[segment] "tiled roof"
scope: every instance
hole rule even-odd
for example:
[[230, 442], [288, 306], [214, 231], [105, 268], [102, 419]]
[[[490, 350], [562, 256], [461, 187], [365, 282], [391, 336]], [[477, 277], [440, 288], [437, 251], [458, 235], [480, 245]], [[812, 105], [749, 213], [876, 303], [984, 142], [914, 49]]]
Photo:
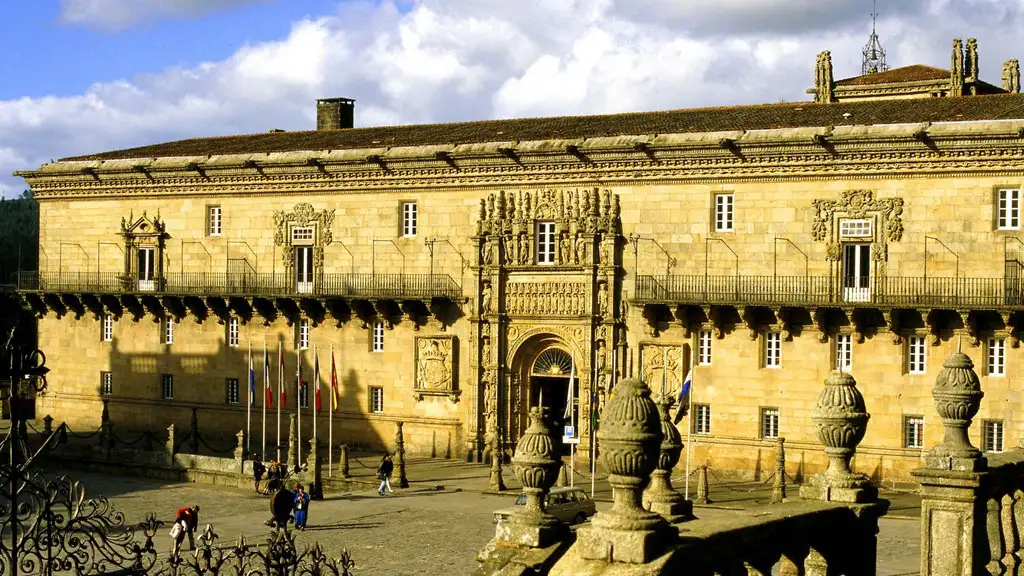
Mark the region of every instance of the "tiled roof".
[[951, 76], [951, 71], [924, 65], [912, 65], [869, 74], [835, 81], [836, 86], [856, 86], [886, 84], [907, 82], [941, 80], [949, 80]]
[[627, 135], [644, 135], [806, 127], [1011, 119], [1024, 119], [1024, 94], [1007, 94], [986, 96], [883, 100], [826, 104], [804, 102], [586, 116], [513, 119], [455, 123], [357, 128], [343, 130], [282, 132], [191, 139], [70, 158], [64, 160], [96, 160], [351, 149], [561, 139]]

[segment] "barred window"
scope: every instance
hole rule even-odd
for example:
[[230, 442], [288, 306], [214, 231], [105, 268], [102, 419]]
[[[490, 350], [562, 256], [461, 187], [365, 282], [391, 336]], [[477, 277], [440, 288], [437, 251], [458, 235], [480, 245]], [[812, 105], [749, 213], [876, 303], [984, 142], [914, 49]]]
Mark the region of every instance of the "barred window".
[[835, 353], [835, 370], [848, 371], [852, 368], [852, 335], [848, 334], [840, 334], [836, 336]]
[[914, 449], [919, 449], [923, 448], [924, 418], [921, 416], [904, 416], [904, 447]]
[[986, 371], [988, 376], [1005, 376], [1005, 340], [1001, 338], [989, 338], [987, 345], [987, 356]]
[[101, 380], [100, 391], [101, 395], [105, 396], [109, 396], [113, 394], [112, 377], [112, 372], [101, 372]]
[[1012, 188], [1014, 189], [998, 189], [997, 228], [1001, 230], [1014, 230], [1020, 228], [1020, 189]]
[[167, 374], [162, 375], [161, 388], [162, 399], [167, 400], [173, 399], [174, 395], [174, 384], [173, 375]]
[[734, 229], [734, 194], [715, 194], [715, 232], [732, 232]]
[[109, 314], [105, 314], [102, 319], [102, 328], [101, 335], [102, 341], [107, 342], [112, 341], [113, 325], [113, 317]]
[[907, 342], [907, 369], [910, 374], [924, 374], [926, 371], [926, 343], [924, 337], [916, 336], [910, 336]]
[[781, 365], [781, 332], [769, 332], [765, 334], [765, 341], [764, 366], [767, 368], [779, 368]]
[[372, 352], [384, 352], [384, 322], [378, 321], [373, 323], [372, 330]]
[[695, 434], [707, 435], [711, 433], [711, 405], [701, 404], [694, 405], [693, 424], [693, 430]]
[[239, 319], [233, 317], [229, 319], [228, 326], [228, 345], [231, 347], [239, 347]]
[[371, 413], [379, 414], [384, 412], [384, 399], [383, 388], [379, 387], [369, 387], [370, 397], [370, 409]]
[[164, 318], [162, 321], [162, 343], [166, 345], [173, 344], [174, 338], [174, 321], [170, 318]]
[[417, 204], [414, 202], [406, 202], [402, 204], [402, 233], [403, 237], [415, 237], [417, 234], [417, 222], [418, 218], [417, 209]]
[[983, 444], [983, 452], [1002, 452], [1004, 448], [1004, 424], [1002, 420], [986, 420], [983, 424], [984, 431]]
[[779, 408], [762, 408], [760, 421], [761, 425], [761, 438], [766, 439], [776, 439], [779, 435]]
[[235, 405], [239, 404], [240, 400], [239, 380], [236, 378], [227, 378], [226, 383], [226, 399], [228, 404]]
[[700, 330], [698, 337], [698, 365], [707, 366], [712, 364], [712, 334], [710, 330]]

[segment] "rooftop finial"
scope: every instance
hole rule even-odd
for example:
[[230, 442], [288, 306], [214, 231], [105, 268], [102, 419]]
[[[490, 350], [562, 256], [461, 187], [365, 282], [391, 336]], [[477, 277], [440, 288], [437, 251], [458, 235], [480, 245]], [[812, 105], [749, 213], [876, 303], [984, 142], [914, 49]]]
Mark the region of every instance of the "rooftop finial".
[[872, 31], [867, 44], [862, 51], [862, 74], [867, 74], [886, 71], [889, 68], [886, 62], [886, 55], [885, 51], [881, 46], [876, 31], [877, 15], [877, 0], [873, 0], [873, 10], [871, 14], [872, 20]]

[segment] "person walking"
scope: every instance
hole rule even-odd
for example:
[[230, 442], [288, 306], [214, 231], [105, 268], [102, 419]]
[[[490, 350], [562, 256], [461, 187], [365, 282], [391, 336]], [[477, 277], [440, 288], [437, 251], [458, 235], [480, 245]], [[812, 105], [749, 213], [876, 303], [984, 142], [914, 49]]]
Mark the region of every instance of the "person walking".
[[177, 534], [174, 538], [173, 553], [176, 557], [180, 551], [180, 547], [186, 536], [188, 537], [190, 550], [195, 549], [195, 545], [194, 534], [198, 525], [198, 515], [200, 507], [197, 505], [190, 507], [179, 508], [176, 514], [175, 523], [181, 526], [181, 529], [177, 530]]
[[308, 508], [310, 497], [301, 484], [298, 484], [294, 502], [294, 513], [296, 530], [300, 530], [304, 531], [306, 527]]
[[274, 495], [271, 500], [270, 505], [272, 515], [271, 519], [265, 524], [279, 530], [287, 530], [288, 521], [290, 520], [292, 511], [295, 504], [295, 495], [292, 491], [282, 487]]
[[393, 471], [393, 462], [390, 453], [386, 453], [383, 457], [381, 462], [377, 470], [377, 479], [381, 480], [381, 483], [378, 489], [379, 496], [384, 496], [385, 486], [387, 489], [388, 493], [394, 493], [389, 481]]
[[257, 494], [262, 494], [260, 487], [260, 483], [263, 476], [267, 469], [258, 457], [254, 457], [252, 463], [254, 483], [254, 489]]
[[267, 485], [266, 492], [269, 494], [275, 494], [281, 485], [281, 472], [280, 463], [275, 459], [273, 459], [270, 464], [267, 474]]

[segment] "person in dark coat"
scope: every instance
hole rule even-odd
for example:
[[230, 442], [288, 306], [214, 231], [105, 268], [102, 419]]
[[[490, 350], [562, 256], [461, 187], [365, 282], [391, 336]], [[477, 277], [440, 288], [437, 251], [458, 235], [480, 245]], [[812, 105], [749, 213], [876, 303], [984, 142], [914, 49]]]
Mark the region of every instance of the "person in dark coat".
[[267, 486], [266, 490], [268, 494], [274, 494], [281, 486], [281, 467], [279, 462], [275, 459], [271, 461], [267, 474]]
[[280, 488], [271, 499], [271, 508], [272, 518], [266, 524], [275, 528], [287, 530], [287, 525], [290, 519], [295, 502], [295, 493], [285, 488]]
[[389, 453], [386, 453], [383, 457], [381, 462], [377, 470], [377, 478], [382, 481], [378, 490], [379, 496], [384, 496], [385, 486], [387, 489], [388, 493], [394, 493], [389, 481], [393, 471], [393, 462]]
[[259, 458], [254, 457], [252, 463], [254, 483], [254, 489], [257, 494], [261, 494], [260, 483], [263, 476], [266, 471], [266, 468]]
[[195, 549], [195, 545], [194, 534], [198, 526], [198, 521], [199, 505], [189, 507], [179, 508], [176, 514], [175, 523], [180, 523], [183, 528], [180, 534], [174, 543], [173, 552], [176, 556], [186, 535], [188, 537], [190, 549]]

